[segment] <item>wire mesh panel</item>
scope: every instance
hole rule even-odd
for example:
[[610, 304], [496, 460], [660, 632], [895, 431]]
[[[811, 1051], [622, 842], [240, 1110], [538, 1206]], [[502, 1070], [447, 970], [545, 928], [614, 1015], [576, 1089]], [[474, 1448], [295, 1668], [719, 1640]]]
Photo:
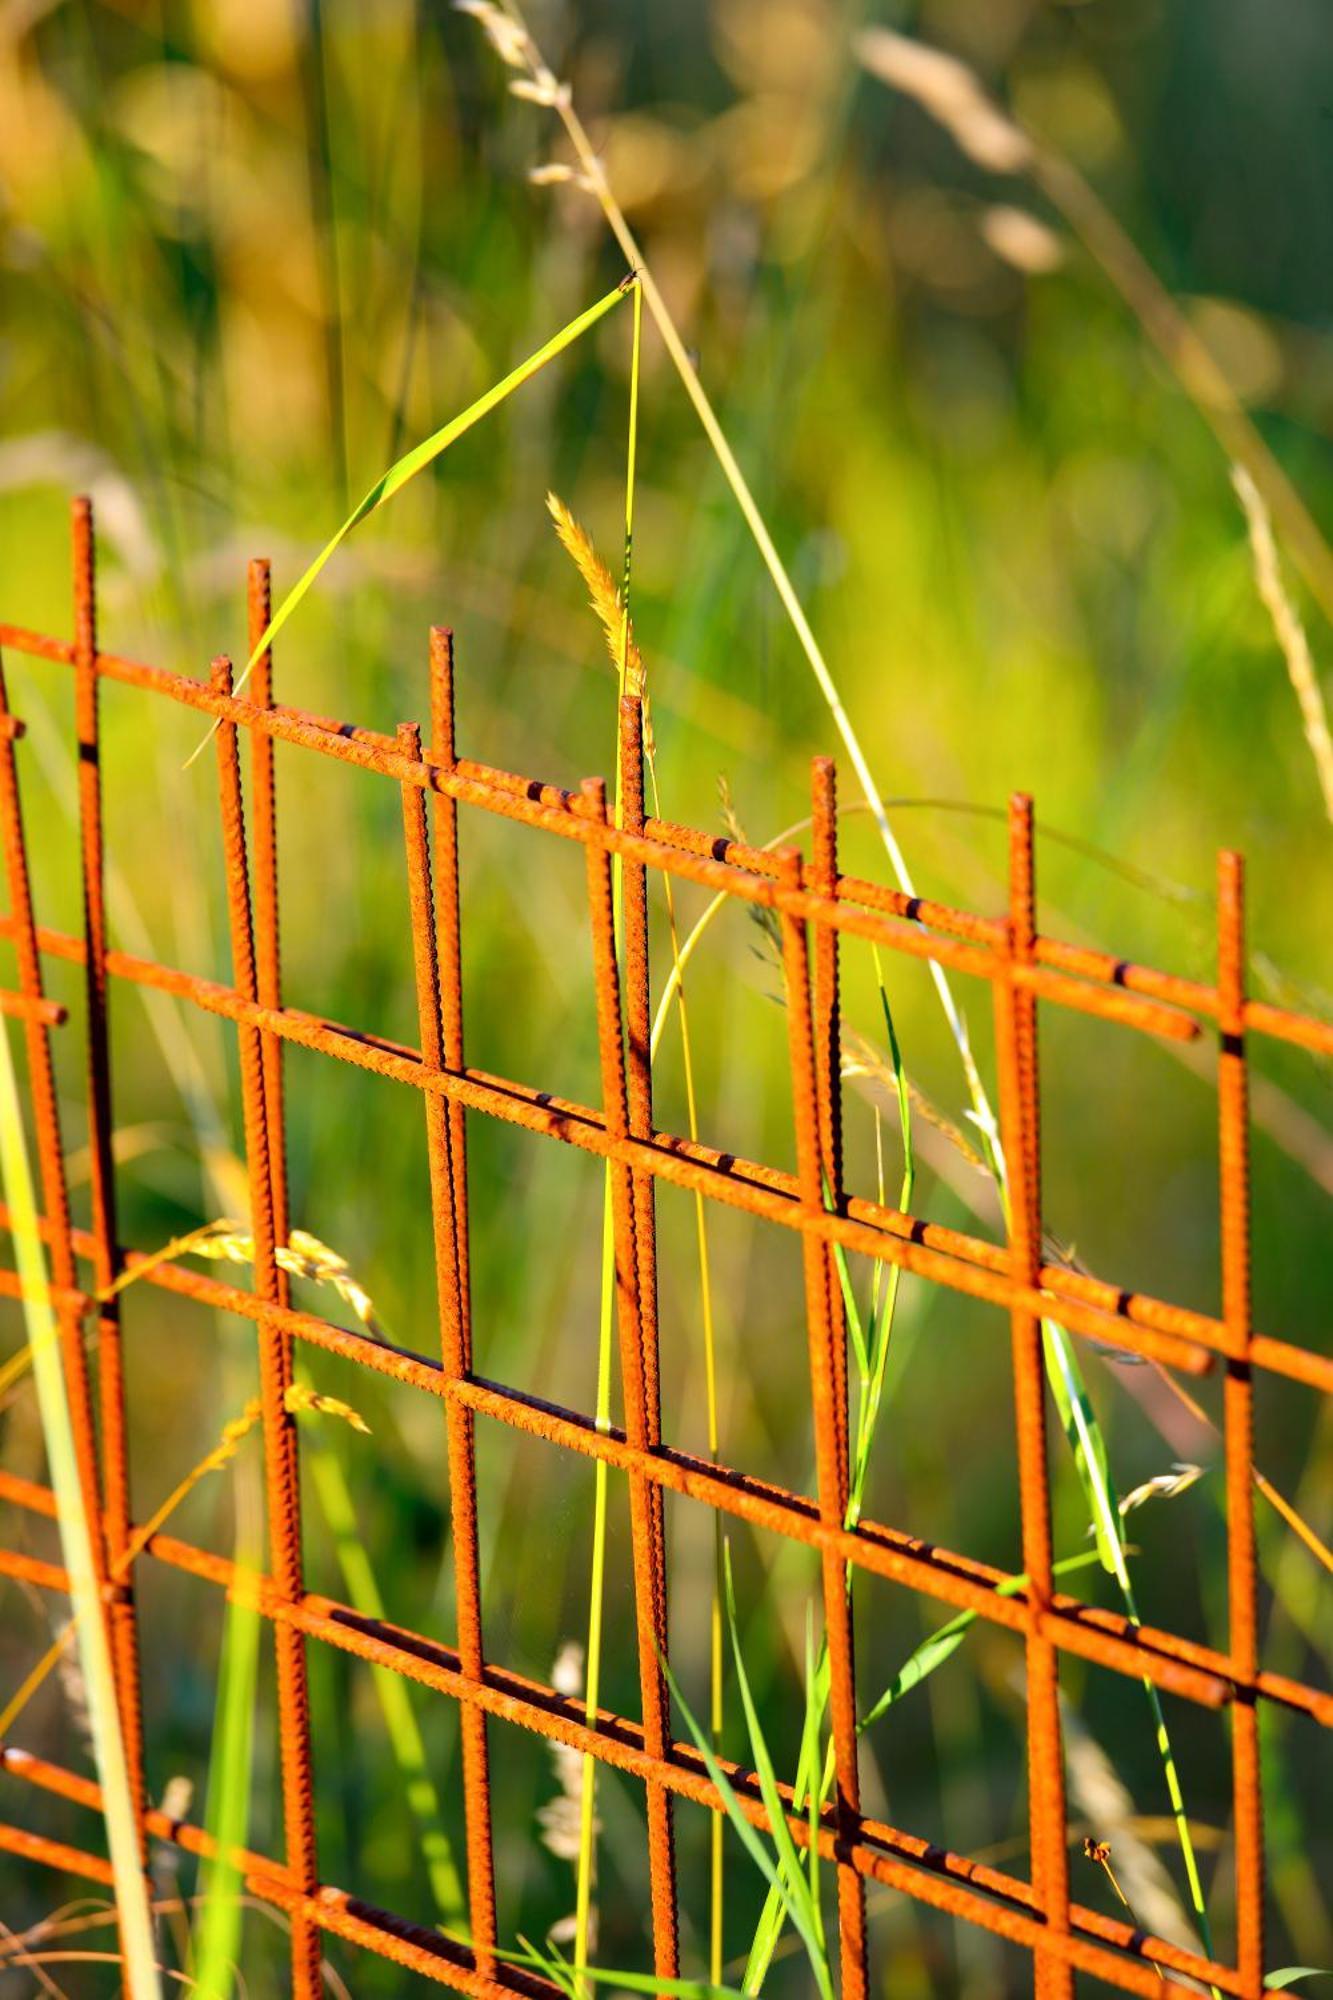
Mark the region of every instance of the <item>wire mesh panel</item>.
[[[430, 742], [408, 725], [391, 738], [276, 704], [266, 655], [240, 695], [225, 659], [198, 681], [101, 650], [96, 629], [91, 511], [74, 503], [74, 641], [0, 624], [0, 647], [74, 670], [84, 922], [81, 936], [44, 929], [34, 911], [19, 792], [22, 726], [0, 691], [0, 813], [17, 981], [0, 1004], [24, 1029], [51, 1279], [84, 1493], [96, 1538], [135, 1801], [143, 1835], [208, 1855], [209, 1836], [150, 1807], [144, 1784], [135, 1576], [145, 1561], [251, 1597], [274, 1631], [284, 1852], [233, 1856], [249, 1891], [290, 1918], [293, 1992], [318, 1992], [322, 1933], [474, 1995], [556, 1990], [502, 1954], [514, 1926], [494, 1870], [490, 1757], [495, 1730], [523, 1729], [616, 1768], [644, 1785], [654, 1968], [663, 1979], [680, 1971], [673, 1809], [678, 1798], [724, 1810], [703, 1758], [671, 1733], [664, 1664], [669, 1654], [664, 1502], [672, 1492], [818, 1552], [829, 1657], [835, 1792], [813, 1821], [784, 1793], [793, 1840], [816, 1839], [837, 1870], [837, 1950], [844, 1996], [866, 1993], [865, 1884], [878, 1882], [1029, 1951], [1039, 1994], [1068, 1994], [1080, 1970], [1131, 1993], [1263, 1990], [1265, 1866], [1257, 1717], [1266, 1702], [1333, 1726], [1333, 1697], [1260, 1668], [1257, 1644], [1253, 1434], [1256, 1369], [1328, 1392], [1333, 1360], [1253, 1327], [1250, 1296], [1247, 1038], [1257, 1034], [1333, 1054], [1333, 1027], [1246, 995], [1243, 862], [1219, 856], [1216, 984], [1186, 980], [1042, 934], [1036, 926], [1032, 802], [1011, 803], [1008, 911], [988, 917], [897, 893], [839, 870], [834, 767], [814, 762], [812, 854], [763, 850], [645, 817], [640, 703], [620, 702], [620, 822], [596, 779], [573, 791], [482, 765], [457, 754], [450, 637], [432, 633]], [[1054, 1587], [1041, 1321], [1194, 1375], [1223, 1370], [1229, 1643], [1222, 1652], [1065, 1596]], [[1156, 1037], [1217, 1036], [1223, 1312], [1217, 1318], [1050, 1262], [1043, 1249], [1037, 1001]], [[874, 1520], [849, 1520], [847, 1334], [836, 1255], [852, 1250], [1009, 1313], [1024, 1581]], [[1062, 1652], [1231, 1717], [1237, 1963], [1221, 1964], [1071, 1900], [1059, 1689]], [[862, 1810], [848, 1565], [1018, 1634], [1025, 1652], [1030, 1881], [954, 1853]], [[903, 1213], [847, 1189], [842, 1163], [839, 949], [849, 936], [989, 984], [994, 1013], [1009, 1229], [1002, 1245]], [[801, 1246], [816, 1473], [813, 1498], [663, 1444], [660, 1418], [655, 1190], [664, 1181], [796, 1233]], [[288, 1044], [374, 1073], [419, 1094], [427, 1128], [440, 1357], [412, 1354], [293, 1307], [278, 1254], [289, 1236], [282, 1059]], [[470, 1117], [500, 1121], [605, 1160], [609, 1175], [623, 1430], [480, 1376], [473, 1367], [466, 1152]], [[624, 1473], [629, 1495], [640, 1716], [598, 1712], [486, 1655], [474, 1435], [479, 1422], [525, 1433]], [[446, 1417], [456, 1645], [368, 1617], [305, 1587], [297, 1436], [287, 1394], [300, 1344], [316, 1345], [438, 1401]], [[461, 1724], [470, 1947], [371, 1906], [320, 1877], [306, 1659], [312, 1641], [404, 1676], [458, 1704]], [[726, 1154], [656, 1127], [651, 1096], [648, 892], [652, 875], [676, 877], [771, 914], [780, 940], [797, 1171]], [[254, 1253], [251, 1291], [132, 1250], [118, 1239], [113, 1161], [109, 1002], [118, 984], [167, 994], [235, 1027]], [[118, 1312], [108, 1288], [138, 1270], [148, 1283], [250, 1320], [258, 1344], [269, 1569], [257, 1581], [220, 1556], [132, 1521]], [[282, 1003], [272, 745], [278, 741], [400, 789], [419, 1037], [412, 1048]], [[584, 849], [602, 1102], [589, 1106], [470, 1068], [465, 1055], [457, 832], [459, 811], [495, 815]], [[103, 680], [188, 709], [213, 720], [233, 978], [224, 985], [118, 949], [107, 936], [98, 699]], [[44, 993], [44, 965], [61, 959], [82, 967], [86, 990], [92, 1228], [73, 1228], [51, 1057], [65, 1014]], [[109, 1863], [17, 1824], [0, 1824], [0, 1849], [104, 1884]], [[10, 1775], [95, 1811], [100, 1797], [91, 1781], [6, 1743], [0, 1757]], [[0, 1549], [0, 1574], [63, 1592], [65, 1571], [18, 1549]], [[51, 1518], [50, 1489], [0, 1471], [0, 1499]], [[723, 1765], [747, 1818], [769, 1823], [754, 1773]], [[250, 571], [251, 644], [268, 624], [267, 571]], [[238, 752], [242, 730], [253, 746], [248, 807]], [[618, 948], [612, 883], [621, 862], [623, 949]]]

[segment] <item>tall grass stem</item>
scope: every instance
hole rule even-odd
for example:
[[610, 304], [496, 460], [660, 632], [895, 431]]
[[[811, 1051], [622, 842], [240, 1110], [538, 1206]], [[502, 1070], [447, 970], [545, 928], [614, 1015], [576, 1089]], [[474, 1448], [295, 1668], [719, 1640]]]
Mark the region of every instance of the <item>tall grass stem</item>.
[[7, 1023], [0, 1022], [0, 1161], [19, 1275], [49, 1474], [55, 1495], [62, 1556], [68, 1573], [113, 1877], [127, 1991], [131, 2000], [160, 2000], [161, 1992], [146, 1878], [131, 1790], [108, 1635], [93, 1553], [93, 1526], [86, 1511], [79, 1474], [20, 1101]]

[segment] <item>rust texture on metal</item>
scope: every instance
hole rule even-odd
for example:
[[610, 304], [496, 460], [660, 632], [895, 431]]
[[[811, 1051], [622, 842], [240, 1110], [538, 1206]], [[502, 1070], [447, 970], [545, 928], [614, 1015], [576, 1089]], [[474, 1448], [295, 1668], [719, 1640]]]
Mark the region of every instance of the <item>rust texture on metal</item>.
[[[489, 1730], [521, 1728], [620, 1771], [644, 1786], [655, 1976], [678, 1976], [680, 1915], [673, 1828], [675, 1801], [725, 1809], [703, 1758], [670, 1731], [665, 1497], [669, 1492], [818, 1552], [827, 1638], [835, 1794], [815, 1813], [780, 1789], [792, 1839], [817, 1844], [836, 1869], [840, 1986], [849, 2000], [870, 1990], [864, 1887], [876, 1881], [1027, 1950], [1038, 1995], [1064, 2000], [1079, 1973], [1143, 1996], [1205, 1988], [1257, 2000], [1264, 1976], [1264, 1848], [1258, 1717], [1267, 1703], [1333, 1728], [1333, 1695], [1263, 1669], [1259, 1656], [1254, 1494], [1254, 1378], [1263, 1370], [1325, 1393], [1333, 1389], [1333, 1360], [1252, 1324], [1247, 1041], [1257, 1035], [1330, 1054], [1333, 1026], [1246, 995], [1243, 862], [1219, 857], [1217, 985], [1209, 986], [1039, 932], [1032, 801], [1011, 801], [1008, 909], [988, 916], [917, 898], [840, 872], [834, 765], [814, 760], [810, 853], [763, 850], [645, 814], [642, 704], [620, 701], [616, 814], [599, 779], [571, 788], [492, 768], [457, 753], [452, 634], [435, 627], [429, 638], [429, 743], [414, 723], [387, 734], [281, 705], [265, 652], [242, 698], [225, 659], [198, 680], [100, 650], [90, 506], [74, 506], [74, 639], [0, 624], [0, 648], [74, 669], [84, 927], [77, 937], [37, 924], [20, 799], [22, 720], [11, 713], [0, 669], [0, 827], [15, 977], [0, 1010], [21, 1023], [51, 1281], [83, 1489], [90, 1505], [141, 1834], [212, 1853], [206, 1833], [151, 1809], [144, 1786], [134, 1574], [144, 1560], [253, 1599], [275, 1635], [285, 1852], [233, 1856], [249, 1890], [290, 1922], [293, 1993], [314, 2000], [325, 1934], [456, 1990], [483, 1996], [555, 1991], [502, 1954], [515, 1922], [495, 1875]], [[1229, 1625], [1225, 1652], [1063, 1595], [1053, 1578], [1043, 1321], [1193, 1375], [1222, 1367]], [[1179, 1040], [1218, 1035], [1221, 1315], [1043, 1261], [1038, 1000], [1138, 1032]], [[849, 1518], [847, 1331], [838, 1252], [856, 1251], [1003, 1310], [1009, 1320], [1024, 1582], [880, 1521]], [[1231, 1716], [1237, 1961], [1217, 1962], [1071, 1900], [1058, 1673], [1064, 1652]], [[860, 1791], [850, 1575], [870, 1573], [1018, 1635], [1026, 1652], [1029, 1879], [996, 1869], [866, 1814]], [[842, 1145], [841, 954], [850, 937], [990, 984], [1006, 1179], [1006, 1240], [995, 1242], [903, 1213], [846, 1187]], [[675, 1448], [661, 1433], [656, 1192], [660, 1180], [800, 1235], [816, 1488], [812, 1496]], [[294, 1308], [276, 1256], [290, 1229], [282, 1066], [288, 1043], [419, 1091], [426, 1124], [439, 1325], [438, 1355], [410, 1352]], [[473, 1366], [466, 1132], [481, 1117], [599, 1156], [608, 1172], [623, 1429], [478, 1375]], [[475, 1435], [478, 1420], [533, 1437], [623, 1474], [630, 1512], [640, 1718], [585, 1707], [485, 1656]], [[297, 1432], [285, 1400], [302, 1343], [330, 1352], [438, 1400], [445, 1429], [457, 1628], [455, 1646], [367, 1617], [305, 1587]], [[316, 1643], [401, 1675], [459, 1705], [471, 1943], [457, 1944], [320, 1879], [305, 1658]], [[119, 1241], [115, 1200], [110, 1005], [117, 984], [171, 995], [234, 1026], [255, 1256], [252, 1290], [151, 1257]], [[797, 1171], [727, 1155], [655, 1125], [651, 1060], [650, 896], [664, 875], [772, 912], [780, 935]], [[175, 1536], [134, 1528], [120, 1313], [99, 1297], [120, 1272], [253, 1323], [260, 1366], [269, 1571], [257, 1578]], [[602, 1104], [590, 1107], [467, 1066], [464, 1044], [459, 812], [499, 816], [584, 847]], [[279, 741], [398, 785], [418, 1016], [415, 1048], [283, 1004], [274, 747]], [[232, 967], [229, 985], [122, 951], [108, 937], [99, 694], [104, 679], [214, 718]], [[66, 1016], [44, 987], [47, 962], [82, 969], [92, 1226], [73, 1226], [50, 1040]], [[103, 1856], [0, 1822], [0, 1851], [104, 1886]], [[0, 1744], [3, 1772], [96, 1813], [97, 1786], [12, 1744]], [[18, 1548], [0, 1547], [0, 1575], [41, 1591], [67, 1588], [64, 1569]], [[50, 1489], [0, 1469], [0, 1502], [51, 1518]], [[754, 1772], [723, 1764], [745, 1817], [762, 1828], [768, 1813]], [[250, 564], [247, 625], [253, 647], [269, 619], [268, 567]], [[242, 730], [251, 743], [248, 807], [238, 748]], [[0, 1297], [20, 1295], [16, 1271], [0, 1268]]]

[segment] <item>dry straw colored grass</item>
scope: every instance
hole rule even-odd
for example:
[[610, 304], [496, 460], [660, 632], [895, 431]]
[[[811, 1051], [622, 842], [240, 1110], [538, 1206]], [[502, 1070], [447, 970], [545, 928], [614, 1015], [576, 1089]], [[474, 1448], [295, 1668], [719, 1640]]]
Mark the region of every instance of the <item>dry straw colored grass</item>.
[[1300, 710], [1303, 728], [1315, 766], [1327, 815], [1333, 821], [1333, 745], [1325, 706], [1304, 626], [1282, 580], [1270, 514], [1253, 479], [1243, 466], [1232, 466], [1232, 481], [1246, 517], [1253, 558], [1256, 588], [1270, 616]]

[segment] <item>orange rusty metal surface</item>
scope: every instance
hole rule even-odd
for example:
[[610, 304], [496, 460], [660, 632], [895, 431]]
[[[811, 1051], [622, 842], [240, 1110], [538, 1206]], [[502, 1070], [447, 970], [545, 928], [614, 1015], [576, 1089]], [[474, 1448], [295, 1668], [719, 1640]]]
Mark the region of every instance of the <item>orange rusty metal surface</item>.
[[[137, 1266], [147, 1282], [253, 1321], [260, 1364], [270, 1572], [246, 1585], [275, 1634], [285, 1853], [234, 1856], [249, 1889], [290, 1919], [292, 1993], [315, 2000], [325, 1932], [463, 1993], [491, 1996], [556, 1990], [506, 1963], [494, 1864], [488, 1727], [531, 1730], [641, 1780], [645, 1793], [654, 1972], [679, 1974], [679, 1919], [672, 1814], [678, 1797], [721, 1812], [721, 1797], [695, 1749], [672, 1738], [663, 1664], [668, 1652], [664, 1495], [671, 1491], [819, 1551], [828, 1646], [836, 1794], [812, 1824], [782, 1791], [794, 1840], [818, 1842], [836, 1868], [841, 1992], [866, 1994], [865, 1882], [880, 1882], [1029, 1950], [1038, 1995], [1069, 1996], [1079, 1971], [1146, 1997], [1204, 1986], [1258, 2000], [1264, 1969], [1264, 1845], [1257, 1717], [1267, 1701], [1333, 1728], [1333, 1696], [1259, 1668], [1253, 1506], [1253, 1371], [1333, 1390], [1333, 1360], [1252, 1326], [1246, 1037], [1259, 1034], [1330, 1054], [1333, 1026], [1246, 997], [1243, 862], [1220, 855], [1215, 988], [1038, 933], [1032, 801], [1011, 802], [1009, 908], [997, 918], [910, 897], [839, 872], [834, 765], [814, 760], [811, 861], [646, 817], [640, 703], [620, 703], [621, 824], [611, 821], [601, 779], [569, 789], [495, 769], [456, 754], [451, 635], [430, 633], [430, 743], [409, 723], [390, 736], [277, 704], [266, 653], [241, 698], [224, 659], [201, 681], [101, 651], [97, 640], [92, 508], [73, 503], [73, 642], [0, 623], [0, 648], [74, 668], [84, 928], [76, 938], [36, 924], [15, 752], [24, 732], [0, 685], [0, 824], [18, 988], [0, 992], [0, 1010], [23, 1023], [50, 1273], [83, 1485], [93, 1519], [140, 1831], [207, 1855], [209, 1836], [150, 1808], [145, 1794], [134, 1571], [149, 1560], [233, 1590], [231, 1563], [159, 1532], [134, 1557], [118, 1311], [92, 1295]], [[1041, 1317], [1193, 1375], [1223, 1366], [1229, 1627], [1225, 1654], [1062, 1595], [1053, 1584]], [[1223, 1310], [1220, 1319], [1043, 1262], [1037, 1000], [1179, 1041], [1217, 1032]], [[1025, 1588], [1001, 1594], [1002, 1572], [869, 1519], [849, 1528], [846, 1327], [834, 1253], [841, 1245], [1003, 1308], [1010, 1316]], [[1228, 1967], [1071, 1901], [1059, 1697], [1062, 1651], [1231, 1715], [1238, 1963]], [[861, 1811], [849, 1564], [1016, 1632], [1026, 1644], [1030, 1881], [969, 1860]], [[843, 1187], [839, 975], [843, 934], [989, 982], [995, 1014], [1001, 1129], [1011, 1183], [1008, 1243], [998, 1245], [852, 1195]], [[663, 1443], [659, 1402], [655, 1189], [661, 1179], [800, 1233], [818, 1490], [806, 1497]], [[288, 1232], [282, 1056], [291, 1042], [418, 1090], [426, 1122], [439, 1309], [439, 1357], [411, 1354], [293, 1308], [275, 1254]], [[610, 1168], [624, 1430], [477, 1376], [472, 1365], [466, 1142], [469, 1111], [602, 1156]], [[446, 1417], [458, 1640], [453, 1649], [309, 1592], [302, 1575], [297, 1428], [284, 1403], [297, 1341], [321, 1347], [441, 1400]], [[630, 1500], [641, 1719], [597, 1713], [485, 1656], [474, 1433], [479, 1417], [623, 1471]], [[470, 1949], [320, 1880], [305, 1657], [317, 1642], [408, 1677], [460, 1705]], [[797, 1164], [795, 1175], [657, 1130], [652, 1103], [647, 897], [652, 874], [672, 875], [774, 912], [781, 940]], [[116, 982], [164, 991], [235, 1024], [255, 1253], [252, 1291], [136, 1253], [117, 1239], [109, 1011]], [[469, 1068], [464, 1057], [458, 809], [496, 814], [585, 847], [603, 1105], [584, 1106]], [[399, 786], [419, 1025], [415, 1049], [282, 1004], [273, 745], [278, 740]], [[98, 690], [107, 678], [214, 718], [233, 984], [211, 981], [114, 949], [106, 932]], [[46, 959], [78, 963], [85, 977], [92, 1229], [72, 1227], [49, 1038], [66, 1019], [42, 988]], [[0, 1850], [105, 1885], [103, 1857], [0, 1823]], [[0, 1744], [5, 1772], [96, 1812], [97, 1786], [12, 1744]], [[0, 1547], [0, 1574], [49, 1591], [66, 1587], [60, 1566]], [[50, 1490], [0, 1470], [0, 1501], [50, 1518]], [[268, 565], [252, 562], [247, 580], [251, 644], [269, 618]], [[747, 1817], [768, 1822], [754, 1773], [726, 1766]], [[612, 904], [612, 857], [623, 860], [625, 951], [618, 967]], [[248, 814], [237, 747], [244, 729], [253, 750]], [[18, 1296], [16, 1273], [0, 1269], [0, 1295]], [[86, 1334], [97, 1352], [95, 1406]]]

